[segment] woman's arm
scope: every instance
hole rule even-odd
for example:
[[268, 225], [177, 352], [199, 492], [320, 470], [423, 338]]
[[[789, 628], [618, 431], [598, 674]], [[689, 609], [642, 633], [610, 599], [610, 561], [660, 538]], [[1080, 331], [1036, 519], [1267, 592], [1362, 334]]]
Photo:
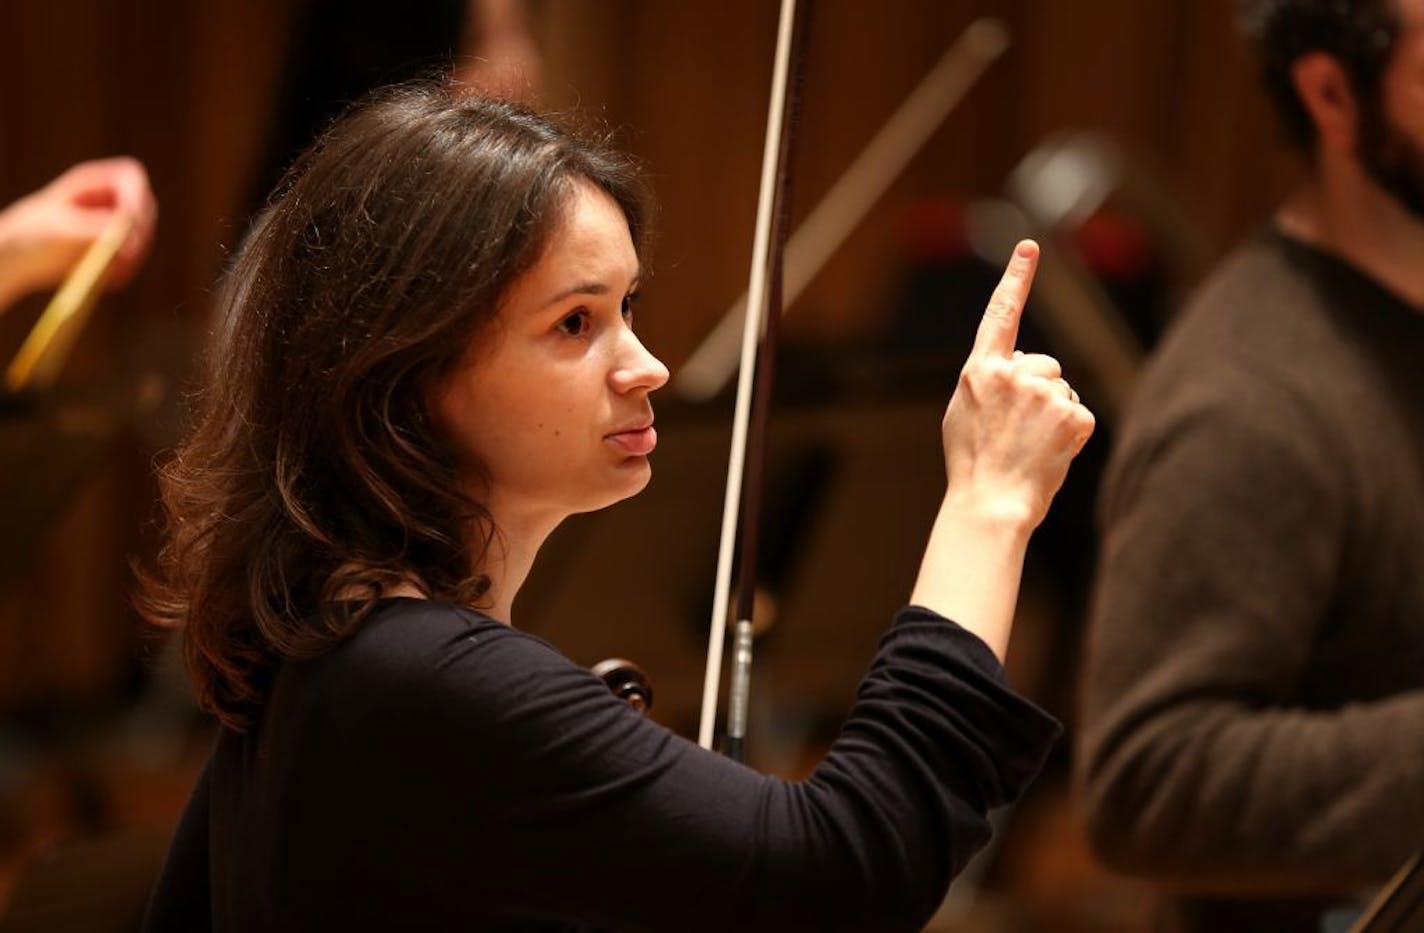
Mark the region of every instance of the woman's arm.
[[1062, 378], [1058, 363], [1047, 356], [1019, 354], [1015, 349], [1020, 319], [1032, 282], [1040, 251], [1031, 240], [1020, 242], [987, 309], [942, 424], [948, 485], [925, 552], [911, 601], [952, 619], [984, 640], [1001, 661], [1007, 649], [1027, 542], [1065, 478], [1068, 466], [1092, 433], [1095, 420]]

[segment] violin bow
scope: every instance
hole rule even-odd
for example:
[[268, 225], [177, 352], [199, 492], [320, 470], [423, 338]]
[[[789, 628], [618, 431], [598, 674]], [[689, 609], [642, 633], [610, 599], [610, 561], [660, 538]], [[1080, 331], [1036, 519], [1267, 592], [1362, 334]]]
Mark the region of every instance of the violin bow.
[[783, 0], [780, 12], [749, 287], [680, 370], [675, 387], [684, 397], [703, 400], [718, 392], [729, 376], [732, 343], [738, 323], [742, 334], [733, 430], [699, 730], [699, 745], [712, 748], [731, 585], [731, 571], [740, 523], [742, 545], [725, 752], [740, 761], [745, 736], [753, 630], [752, 622], [762, 479], [778, 322], [784, 310], [783, 277], [788, 282], [789, 300], [793, 301], [1009, 43], [1003, 23], [990, 17], [974, 21], [946, 52], [788, 240], [791, 153], [808, 43], [811, 0], [803, 0], [800, 14], [795, 0]]
[[772, 388], [772, 372], [781, 308], [782, 259], [786, 240], [792, 146], [810, 21], [808, 8], [798, 15], [797, 0], [781, 0], [764, 150], [731, 446], [699, 732], [699, 745], [712, 747], [720, 685], [733, 560], [740, 526], [741, 549], [733, 665], [729, 691], [725, 754], [741, 761], [746, 730], [753, 629], [752, 623], [762, 480]]

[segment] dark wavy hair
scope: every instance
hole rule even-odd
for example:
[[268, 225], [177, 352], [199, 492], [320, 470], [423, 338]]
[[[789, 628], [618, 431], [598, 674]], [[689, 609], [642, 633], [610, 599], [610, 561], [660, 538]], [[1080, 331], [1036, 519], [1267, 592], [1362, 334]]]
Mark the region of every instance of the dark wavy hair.
[[411, 580], [432, 597], [475, 605], [489, 586], [479, 569], [496, 532], [488, 513], [462, 490], [453, 449], [427, 410], [428, 391], [458, 363], [513, 281], [536, 261], [580, 181], [600, 187], [622, 207], [635, 244], [643, 246], [652, 204], [637, 166], [602, 140], [583, 136], [518, 105], [463, 97], [445, 86], [426, 83], [383, 91], [338, 119], [292, 167], [228, 270], [194, 432], [159, 472], [166, 536], [155, 564], [140, 579], [139, 605], [151, 622], [184, 628], [184, 656], [201, 705], [229, 728], [245, 729], [259, 710], [279, 662], [321, 655], [354, 631], [384, 591]]
[[1322, 50], [1340, 62], [1356, 92], [1369, 106], [1374, 106], [1401, 27], [1392, 0], [1238, 0], [1238, 20], [1243, 34], [1253, 46], [1257, 56], [1261, 80], [1271, 98], [1290, 141], [1305, 152], [1313, 151], [1317, 132], [1310, 116], [1297, 94], [1291, 75], [1292, 65], [1302, 56]]

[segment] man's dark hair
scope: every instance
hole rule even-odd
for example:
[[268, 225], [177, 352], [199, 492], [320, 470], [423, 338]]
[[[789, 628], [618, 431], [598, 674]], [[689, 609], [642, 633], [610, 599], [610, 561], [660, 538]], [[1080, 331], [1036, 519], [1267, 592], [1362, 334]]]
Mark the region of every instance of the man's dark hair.
[[1256, 49], [1262, 78], [1291, 141], [1306, 150], [1313, 150], [1316, 139], [1315, 124], [1296, 93], [1290, 70], [1299, 57], [1318, 51], [1327, 53], [1340, 62], [1351, 82], [1354, 92], [1367, 103], [1375, 101], [1400, 28], [1392, 0], [1237, 0], [1241, 31]]

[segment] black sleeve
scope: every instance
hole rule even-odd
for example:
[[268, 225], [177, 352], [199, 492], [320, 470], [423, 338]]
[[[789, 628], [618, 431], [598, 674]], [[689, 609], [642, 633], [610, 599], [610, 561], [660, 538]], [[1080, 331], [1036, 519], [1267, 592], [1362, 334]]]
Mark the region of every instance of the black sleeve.
[[1059, 730], [1056, 721], [1008, 689], [995, 656], [974, 635], [924, 609], [908, 608], [886, 634], [841, 734], [811, 778], [796, 784], [767, 777], [680, 738], [613, 698], [599, 680], [538, 639], [495, 624], [450, 633], [424, 656], [400, 656], [402, 642], [368, 655], [377, 669], [349, 673], [362, 698], [340, 721], [344, 781], [360, 776], [363, 798], [383, 801], [362, 827], [372, 840], [399, 837], [401, 853], [421, 852], [422, 894], [428, 904], [450, 894], [448, 922], [457, 923], [462, 902], [517, 917], [578, 921], [621, 931], [712, 930], [919, 930], [938, 906], [950, 879], [989, 838], [986, 809], [1013, 800], [1036, 773]]
[[212, 928], [209, 858], [209, 765], [205, 767], [183, 812], [151, 897], [141, 928], [144, 933], [165, 933], [169, 931], [191, 933]]

